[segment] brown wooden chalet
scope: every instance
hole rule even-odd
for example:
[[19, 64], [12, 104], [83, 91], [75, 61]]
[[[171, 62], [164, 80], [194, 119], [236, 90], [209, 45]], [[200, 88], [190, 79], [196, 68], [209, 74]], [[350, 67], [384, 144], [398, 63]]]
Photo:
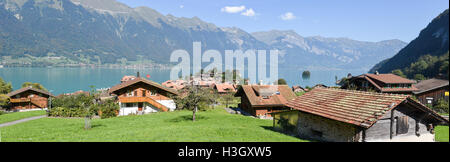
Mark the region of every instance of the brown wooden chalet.
[[295, 98], [295, 95], [289, 86], [285, 85], [243, 85], [236, 91], [235, 97], [241, 97], [241, 101], [240, 108], [246, 112], [251, 114], [255, 116], [260, 116], [271, 117], [270, 113], [279, 111], [286, 110], [285, 103], [289, 100]]
[[411, 99], [409, 95], [379, 93], [328, 88], [316, 88], [305, 94], [287, 102], [286, 105], [293, 110], [274, 113], [274, 127], [303, 138], [322, 141], [343, 142], [395, 141], [434, 141], [434, 126], [440, 124], [448, 124], [448, 120], [438, 114], [424, 105]]
[[403, 78], [394, 74], [380, 74], [365, 74], [353, 77], [349, 79], [347, 84], [341, 87], [344, 89], [353, 89], [366, 91], [373, 90], [377, 92], [385, 93], [406, 94], [412, 94], [413, 92], [419, 90], [413, 85], [415, 81]]
[[10, 109], [13, 111], [20, 111], [36, 109], [43, 109], [48, 108], [48, 98], [50, 97], [54, 97], [52, 94], [46, 91], [30, 87], [25, 87], [12, 92], [11, 92], [6, 95], [10, 97]]
[[434, 104], [440, 99], [445, 99], [448, 103], [449, 99], [449, 82], [448, 80], [438, 79], [431, 79], [427, 80], [423, 80], [414, 86], [419, 89], [415, 92], [414, 93], [419, 101], [423, 104]]
[[109, 89], [109, 93], [118, 96], [118, 100], [120, 107], [119, 115], [124, 115], [155, 112], [164, 111], [170, 111], [176, 108], [174, 101], [169, 97], [173, 95], [179, 95], [176, 91], [163, 86], [157, 83], [140, 77], [136, 77], [135, 79], [129, 80], [115, 86]]

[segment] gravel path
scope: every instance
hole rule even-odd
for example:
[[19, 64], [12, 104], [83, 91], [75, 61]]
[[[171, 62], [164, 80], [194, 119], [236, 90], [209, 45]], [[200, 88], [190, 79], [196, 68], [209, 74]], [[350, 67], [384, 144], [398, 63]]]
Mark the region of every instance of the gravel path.
[[0, 123], [0, 128], [3, 127], [9, 126], [25, 122], [38, 119], [46, 117], [46, 115], [41, 115], [43, 116], [38, 116], [27, 118], [14, 121], [1, 124]]

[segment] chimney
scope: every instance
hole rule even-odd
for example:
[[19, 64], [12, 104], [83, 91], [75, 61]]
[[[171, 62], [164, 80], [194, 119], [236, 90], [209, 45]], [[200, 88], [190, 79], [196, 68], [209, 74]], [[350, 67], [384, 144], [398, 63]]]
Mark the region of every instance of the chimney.
[[137, 73], [137, 76], [139, 79], [140, 75], [139, 70]]
[[377, 71], [375, 71], [375, 75], [379, 75], [379, 72]]
[[263, 85], [263, 80], [260, 80], [259, 85]]

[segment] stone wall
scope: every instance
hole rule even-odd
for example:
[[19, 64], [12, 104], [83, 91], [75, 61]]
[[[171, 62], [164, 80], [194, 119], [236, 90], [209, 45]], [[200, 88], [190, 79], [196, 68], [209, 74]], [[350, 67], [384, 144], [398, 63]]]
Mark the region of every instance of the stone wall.
[[350, 142], [359, 141], [359, 130], [353, 125], [337, 121], [325, 118], [315, 115], [303, 112], [299, 112], [297, 127], [297, 131], [300, 138], [310, 139], [322, 141], [335, 142]]

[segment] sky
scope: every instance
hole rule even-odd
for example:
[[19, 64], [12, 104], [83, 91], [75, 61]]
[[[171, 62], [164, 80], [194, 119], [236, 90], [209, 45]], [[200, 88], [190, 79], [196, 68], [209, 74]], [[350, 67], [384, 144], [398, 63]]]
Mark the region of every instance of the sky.
[[237, 27], [249, 32], [253, 32], [275, 30], [294, 30], [300, 35], [305, 37], [312, 36], [335, 37], [343, 37], [363, 41], [369, 41], [373, 42], [394, 39], [398, 39], [408, 43], [417, 37], [420, 31], [426, 27], [433, 19], [445, 10], [449, 8], [449, 0], [374, 0], [370, 1], [364, 0], [257, 0], [116, 0], [132, 7], [146, 6], [152, 8], [165, 15], [169, 14], [179, 17], [186, 17], [190, 18], [195, 16], [207, 22], [212, 23], [220, 27]]

